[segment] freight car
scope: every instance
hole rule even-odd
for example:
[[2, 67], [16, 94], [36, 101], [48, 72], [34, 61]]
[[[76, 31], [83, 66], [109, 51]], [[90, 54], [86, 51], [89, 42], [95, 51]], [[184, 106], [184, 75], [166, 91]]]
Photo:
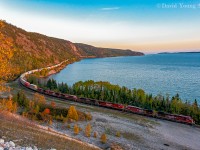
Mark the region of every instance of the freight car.
[[26, 75], [39, 71], [43, 69], [51, 69], [59, 66], [63, 64], [61, 62], [60, 64], [50, 67], [40, 69], [36, 69], [31, 71], [29, 71], [21, 75], [19, 80], [21, 84], [30, 89], [40, 93], [60, 98], [63, 100], [69, 100], [81, 103], [103, 107], [124, 111], [137, 114], [143, 115], [151, 117], [155, 117], [157, 118], [164, 119], [181, 123], [191, 124], [189, 125], [195, 124], [194, 120], [189, 116], [179, 115], [175, 114], [171, 114], [163, 112], [155, 112], [152, 110], [145, 109], [138, 107], [129, 105], [127, 106], [120, 104], [109, 102], [102, 101], [94, 99], [81, 97], [80, 98], [74, 95], [65, 94], [49, 90], [41, 89], [43, 88], [38, 88], [37, 85], [31, 84], [25, 80]]

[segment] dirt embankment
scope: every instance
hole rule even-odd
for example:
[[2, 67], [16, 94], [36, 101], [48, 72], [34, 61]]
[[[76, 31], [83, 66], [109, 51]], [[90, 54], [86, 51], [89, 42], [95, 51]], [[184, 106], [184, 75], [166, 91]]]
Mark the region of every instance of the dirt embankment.
[[0, 112], [0, 138], [4, 139], [6, 141], [14, 141], [16, 145], [30, 146], [32, 147], [36, 146], [39, 148], [45, 149], [49, 149], [54, 148], [60, 150], [89, 150], [100, 150], [100, 148], [90, 144], [88, 144], [79, 140], [74, 139], [68, 136], [61, 133], [57, 132], [52, 129], [35, 124], [35, 123], [28, 120], [27, 119], [17, 115], [9, 113]]

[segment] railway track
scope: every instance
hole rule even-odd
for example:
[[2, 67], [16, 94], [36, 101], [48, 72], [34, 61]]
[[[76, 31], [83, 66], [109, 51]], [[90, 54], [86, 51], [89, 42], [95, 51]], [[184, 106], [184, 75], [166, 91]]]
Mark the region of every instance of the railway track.
[[171, 114], [163, 112], [156, 112], [156, 114], [151, 110], [144, 109], [139, 107], [129, 105], [127, 106], [120, 104], [104, 101], [89, 98], [79, 97], [75, 96], [77, 95], [71, 95], [62, 93], [58, 93], [50, 90], [45, 90], [41, 88], [38, 88], [37, 85], [31, 84], [25, 80], [26, 76], [33, 73], [41, 71], [42, 69], [46, 69], [49, 70], [58, 67], [67, 61], [67, 60], [62, 62], [61, 63], [50, 67], [39, 69], [37, 69], [23, 73], [20, 77], [18, 81], [20, 82], [21, 86], [25, 87], [25, 88], [30, 90], [36, 92], [43, 94], [47, 96], [54, 97], [62, 101], [78, 102], [79, 103], [87, 105], [91, 105], [108, 109], [112, 109], [128, 113], [132, 113], [149, 117], [167, 120], [175, 122], [183, 123], [193, 125], [194, 123], [193, 119], [189, 116], [179, 115], [175, 114]]

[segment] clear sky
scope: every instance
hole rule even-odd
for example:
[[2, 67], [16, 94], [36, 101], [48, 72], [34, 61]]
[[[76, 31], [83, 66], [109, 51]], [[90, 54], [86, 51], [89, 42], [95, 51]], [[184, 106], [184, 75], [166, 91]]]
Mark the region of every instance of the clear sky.
[[200, 0], [0, 0], [0, 18], [10, 23], [29, 31], [35, 32], [76, 42], [91, 44], [95, 46], [115, 48], [119, 48], [137, 50], [147, 53], [183, 51], [200, 51]]

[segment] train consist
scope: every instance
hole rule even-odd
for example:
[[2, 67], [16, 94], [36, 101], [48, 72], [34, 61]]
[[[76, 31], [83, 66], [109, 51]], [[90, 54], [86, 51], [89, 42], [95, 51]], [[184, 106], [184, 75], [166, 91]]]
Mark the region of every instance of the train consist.
[[181, 123], [190, 124], [190, 125], [195, 124], [194, 120], [189, 116], [179, 115], [175, 114], [171, 114], [163, 112], [156, 112], [152, 110], [149, 110], [134, 106], [120, 104], [93, 99], [90, 98], [78, 97], [74, 95], [65, 94], [56, 92], [49, 90], [47, 90], [37, 87], [37, 85], [31, 84], [30, 83], [26, 81], [26, 75], [31, 74], [35, 72], [40, 71], [43, 69], [52, 69], [61, 65], [65, 62], [61, 62], [63, 63], [57, 64], [57, 65], [45, 68], [32, 70], [25, 73], [20, 76], [20, 83], [25, 87], [40, 93], [43, 94], [59, 98], [64, 101], [68, 100], [72, 101], [86, 104], [91, 105], [113, 109], [137, 114], [152, 117], [173, 121]]

